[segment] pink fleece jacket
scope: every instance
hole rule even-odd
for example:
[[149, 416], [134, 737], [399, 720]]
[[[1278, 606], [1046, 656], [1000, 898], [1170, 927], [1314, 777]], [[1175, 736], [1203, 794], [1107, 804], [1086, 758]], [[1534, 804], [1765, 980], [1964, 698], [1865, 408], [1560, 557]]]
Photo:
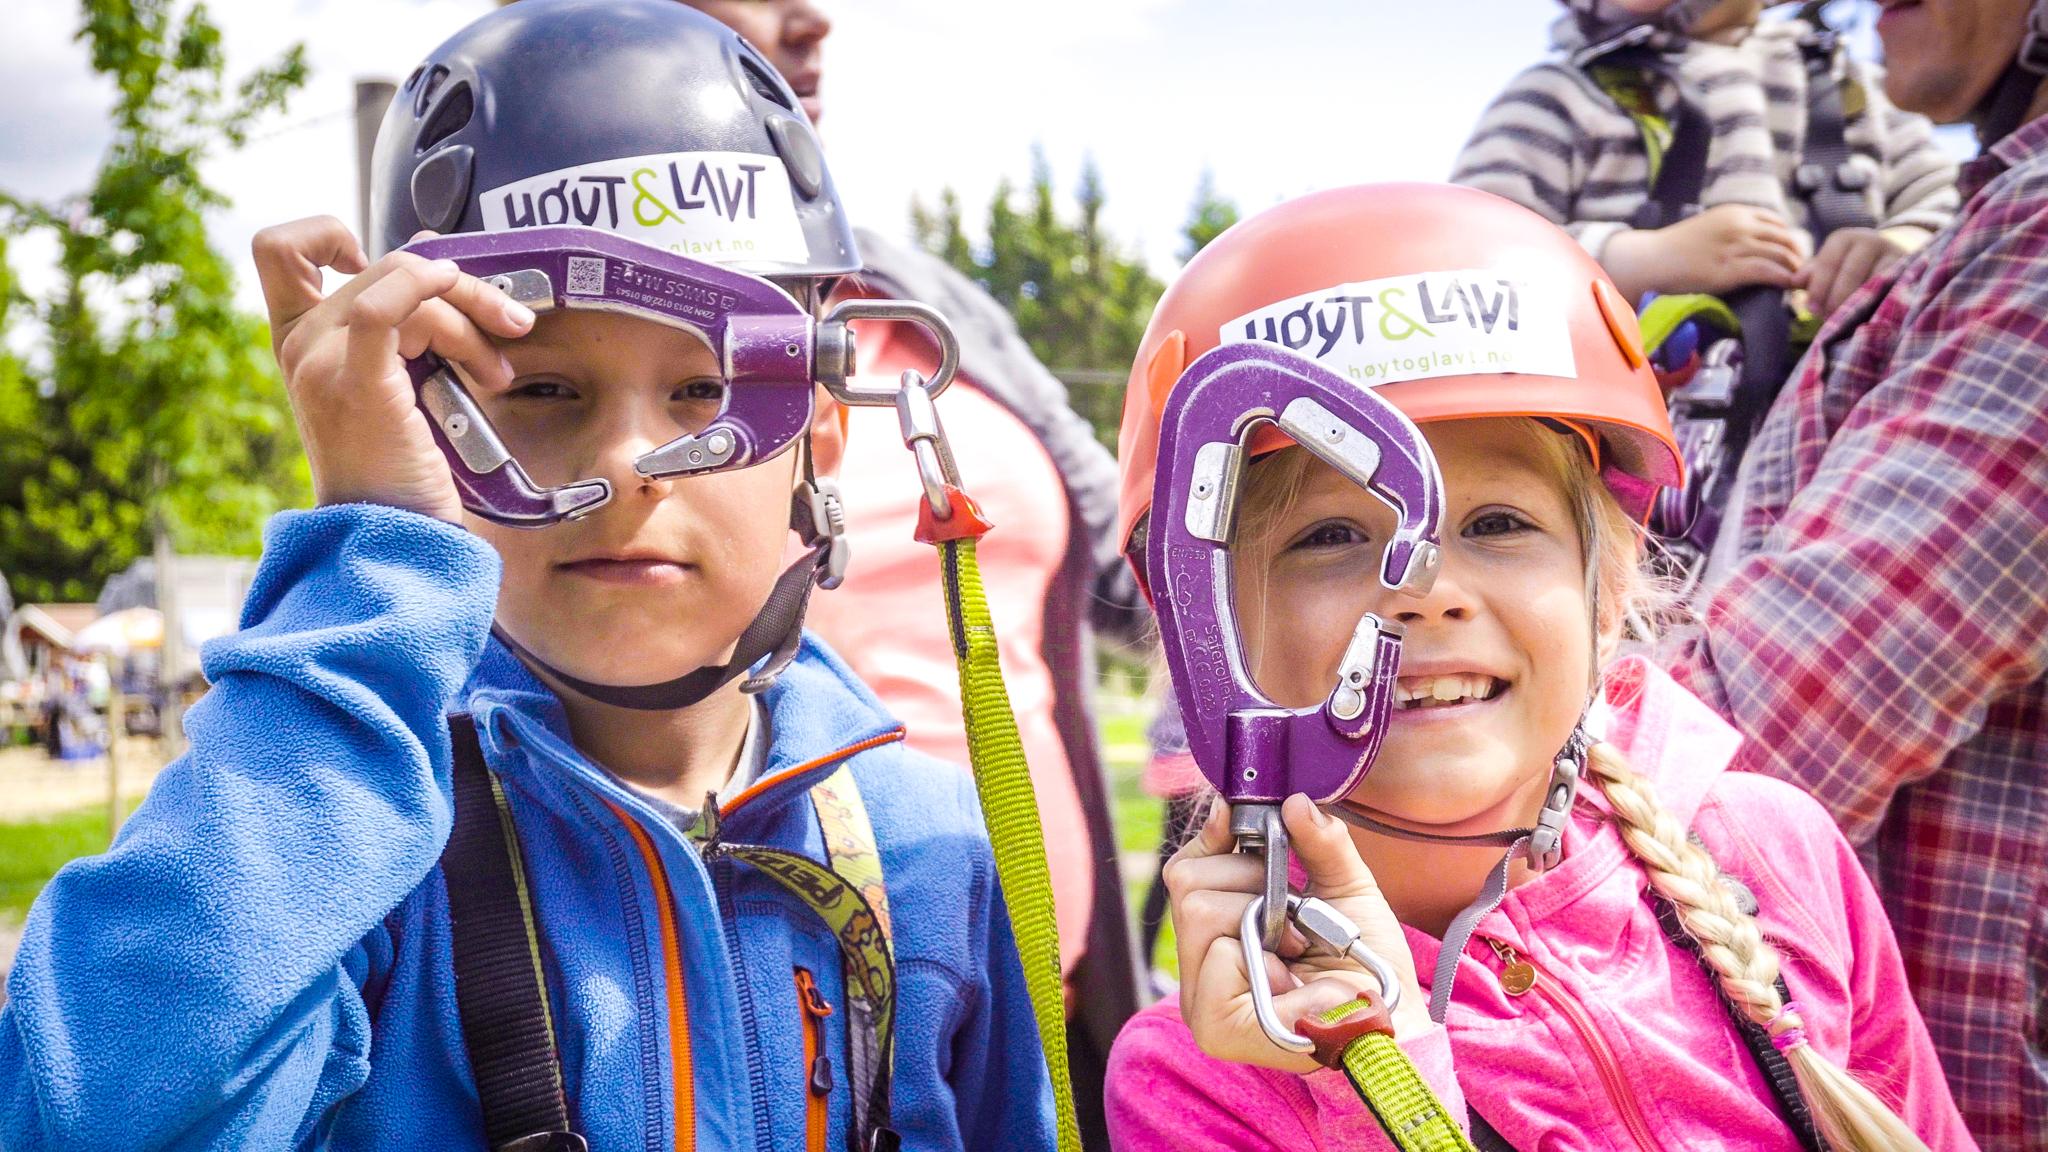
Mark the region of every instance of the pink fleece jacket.
[[[1667, 941], [1645, 896], [1647, 879], [1620, 839], [1598, 786], [1583, 787], [1561, 866], [1515, 889], [1480, 925], [1460, 965], [1447, 1025], [1404, 1040], [1403, 1047], [1455, 1117], [1475, 1108], [1517, 1149], [1798, 1148], [1699, 962]], [[1791, 785], [1762, 776], [1725, 770], [1741, 738], [1706, 707], [1647, 662], [1630, 658], [1611, 669], [1607, 684], [1613, 715], [1608, 736], [1677, 818], [1695, 829], [1721, 866], [1756, 892], [1764, 931], [1784, 956], [1784, 978], [1802, 1010], [1810, 1043], [1879, 1092], [1934, 1149], [1973, 1149], [1909, 991], [1891, 928], [1853, 852], [1817, 803]], [[1200, 1052], [1171, 1000], [1150, 1007], [1129, 1021], [1112, 1051], [1106, 1094], [1112, 1145], [1121, 1152], [1159, 1150], [1364, 1149], [1393, 1147], [1338, 1071], [1299, 1076], [1213, 1059]], [[1490, 941], [1505, 945], [1539, 971], [1534, 989], [1513, 997], [1500, 986], [1502, 963]], [[1437, 959], [1438, 940], [1409, 929], [1416, 967], [1426, 979]]]

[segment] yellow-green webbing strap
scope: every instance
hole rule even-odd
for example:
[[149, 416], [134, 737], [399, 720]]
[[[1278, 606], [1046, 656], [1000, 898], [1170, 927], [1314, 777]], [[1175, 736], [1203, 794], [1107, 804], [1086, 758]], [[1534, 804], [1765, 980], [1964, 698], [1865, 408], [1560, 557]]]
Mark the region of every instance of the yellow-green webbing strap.
[[1698, 319], [1708, 326], [1733, 335], [1739, 335], [1742, 327], [1739, 319], [1726, 303], [1716, 296], [1702, 293], [1661, 294], [1643, 308], [1638, 319], [1645, 351], [1654, 354], [1679, 327], [1688, 321]]
[[[1382, 1032], [1367, 1032], [1352, 1040], [1342, 1052], [1342, 1069], [1362, 1100], [1395, 1144], [1406, 1152], [1477, 1152], [1474, 1145], [1450, 1116], [1392, 1036]], [[1345, 1003], [1318, 1016], [1323, 1023], [1335, 1023], [1367, 1007], [1363, 999]]]
[[1000, 669], [996, 639], [976, 563], [974, 539], [939, 542], [947, 615], [960, 675], [963, 714], [976, 787], [1030, 997], [1033, 1003], [1054, 1097], [1059, 1152], [1081, 1152], [1068, 1066], [1063, 985], [1053, 896], [1038, 808], [1019, 734]]

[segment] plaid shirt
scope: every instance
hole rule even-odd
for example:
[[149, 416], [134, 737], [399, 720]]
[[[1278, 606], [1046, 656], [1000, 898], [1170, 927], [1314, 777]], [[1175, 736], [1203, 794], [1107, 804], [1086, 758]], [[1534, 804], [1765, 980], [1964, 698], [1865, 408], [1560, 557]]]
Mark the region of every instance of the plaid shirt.
[[1828, 807], [1869, 864], [1902, 945], [1909, 977], [1967, 1122], [1986, 1148], [2048, 1148], [2048, 667], [2048, 116], [1996, 144], [1964, 173], [1964, 210], [1929, 246], [1856, 294], [1828, 325], [1769, 415], [1743, 466], [1739, 558], [1703, 608], [1703, 629], [1676, 639], [1678, 675], [1747, 735], [1742, 765], [1802, 784]]

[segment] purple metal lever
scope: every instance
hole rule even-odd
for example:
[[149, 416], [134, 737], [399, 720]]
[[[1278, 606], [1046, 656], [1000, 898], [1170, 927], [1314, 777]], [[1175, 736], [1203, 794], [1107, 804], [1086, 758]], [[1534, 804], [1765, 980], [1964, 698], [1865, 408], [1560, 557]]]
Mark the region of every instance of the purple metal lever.
[[[538, 313], [563, 308], [620, 312], [683, 329], [704, 339], [721, 363], [727, 388], [725, 405], [708, 427], [665, 444], [634, 461], [640, 475], [662, 477], [746, 467], [775, 455], [801, 436], [811, 422], [813, 381], [842, 382], [852, 371], [852, 340], [843, 323], [817, 324], [801, 303], [767, 280], [679, 256], [592, 229], [552, 227], [434, 237], [406, 248], [427, 259], [453, 259], [466, 273], [488, 281]], [[589, 513], [609, 500], [612, 487], [600, 477], [549, 488], [535, 486], [446, 363], [430, 352], [407, 365], [466, 506], [479, 515], [509, 525], [538, 527]]]
[[1174, 687], [1182, 703], [1191, 753], [1206, 777], [1232, 805], [1275, 805], [1295, 791], [1326, 804], [1348, 793], [1372, 766], [1392, 708], [1403, 630], [1369, 613], [1358, 620], [1331, 695], [1315, 708], [1287, 709], [1274, 704], [1251, 679], [1236, 618], [1230, 545], [1238, 488], [1251, 436], [1263, 423], [1277, 424], [1301, 446], [1351, 478], [1397, 512], [1399, 527], [1384, 549], [1379, 579], [1384, 586], [1420, 596], [1431, 587], [1438, 563], [1443, 491], [1436, 460], [1416, 426], [1379, 396], [1296, 354], [1261, 342], [1222, 345], [1198, 358], [1182, 375], [1166, 401], [1145, 560]]

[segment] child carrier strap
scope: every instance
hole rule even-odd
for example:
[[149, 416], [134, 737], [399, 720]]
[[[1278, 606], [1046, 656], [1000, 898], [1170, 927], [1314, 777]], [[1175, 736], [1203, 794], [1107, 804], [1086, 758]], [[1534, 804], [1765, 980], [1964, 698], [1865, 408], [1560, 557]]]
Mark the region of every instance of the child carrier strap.
[[[1634, 122], [1643, 141], [1649, 169], [1649, 198], [1629, 223], [1640, 230], [1671, 225], [1698, 211], [1706, 179], [1712, 128], [1701, 106], [1681, 84], [1655, 39], [1626, 35], [1574, 57], [1593, 82]], [[1797, 16], [1807, 29], [1798, 42], [1807, 77], [1807, 121], [1801, 162], [1794, 170], [1793, 188], [1809, 209], [1809, 229], [1818, 245], [1836, 229], [1873, 227], [1878, 223], [1865, 194], [1873, 175], [1856, 163], [1845, 133], [1848, 122], [1865, 111], [1866, 97], [1852, 76], [1838, 81], [1834, 73], [1840, 54], [1840, 36], [1819, 18], [1820, 3], [1807, 3]], [[1672, 92], [1671, 111], [1664, 112], [1660, 92]]]
[[457, 1003], [463, 1037], [477, 1085], [488, 1143], [495, 1152], [585, 1152], [586, 1142], [570, 1128], [541, 954], [541, 944], [517, 839], [503, 790], [486, 765], [472, 717], [459, 713], [449, 718], [453, 757], [454, 824], [441, 860], [448, 895]]
[[1794, 187], [1808, 205], [1810, 229], [1817, 245], [1836, 229], [1876, 227], [1877, 222], [1866, 193], [1873, 174], [1853, 163], [1853, 152], [1846, 139], [1846, 125], [1851, 118], [1863, 114], [1867, 97], [1852, 75], [1838, 82], [1833, 75], [1840, 52], [1839, 34], [1821, 19], [1822, 0], [1812, 0], [1802, 6], [1797, 17], [1808, 29], [1799, 42], [1807, 73], [1807, 124], [1801, 162], [1794, 172]]
[[[1795, 324], [1783, 291], [1759, 284], [1727, 294], [1731, 323], [1724, 326], [1720, 347], [1670, 397], [1671, 415], [1686, 466], [1685, 487], [1661, 493], [1650, 524], [1688, 583], [1702, 575], [1735, 484], [1737, 465], [1793, 369]], [[1713, 129], [1700, 103], [1679, 82], [1660, 39], [1636, 33], [1589, 48], [1574, 60], [1636, 125], [1645, 145], [1650, 181], [1647, 198], [1629, 222], [1636, 229], [1664, 228], [1700, 211]], [[1840, 40], [1819, 18], [1818, 4], [1808, 4], [1799, 15], [1805, 26], [1799, 44], [1807, 75], [1807, 125], [1802, 161], [1795, 170], [1793, 186], [1808, 208], [1810, 230], [1818, 242], [1837, 229], [1876, 225], [1865, 193], [1871, 173], [1856, 165], [1845, 135], [1847, 120], [1864, 112], [1865, 97], [1852, 78], [1836, 80]]]

